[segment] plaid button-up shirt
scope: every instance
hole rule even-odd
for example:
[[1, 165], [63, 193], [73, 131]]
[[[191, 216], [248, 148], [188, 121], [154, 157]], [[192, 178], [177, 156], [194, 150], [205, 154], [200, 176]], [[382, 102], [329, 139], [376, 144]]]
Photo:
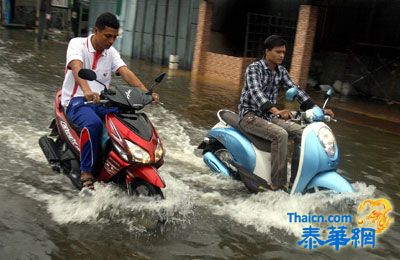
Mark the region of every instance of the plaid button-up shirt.
[[241, 95], [239, 107], [240, 117], [242, 118], [247, 112], [253, 112], [258, 116], [262, 117], [269, 120], [272, 114], [268, 112], [270, 108], [276, 106], [278, 94], [280, 87], [283, 86], [286, 90], [292, 87], [297, 87], [299, 92], [296, 99], [300, 104], [302, 109], [304, 110], [314, 106], [314, 104], [308, 95], [292, 81], [287, 70], [279, 64], [274, 72], [266, 64], [266, 60], [262, 59], [251, 63], [247, 68], [245, 75], [245, 80]]

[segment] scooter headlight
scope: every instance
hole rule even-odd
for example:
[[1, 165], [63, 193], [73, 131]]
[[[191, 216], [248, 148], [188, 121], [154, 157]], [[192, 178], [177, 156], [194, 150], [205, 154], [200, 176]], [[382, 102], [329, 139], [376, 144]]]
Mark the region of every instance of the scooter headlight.
[[337, 150], [337, 146], [335, 138], [331, 130], [327, 127], [323, 127], [321, 128], [320, 128], [317, 135], [320, 142], [328, 156], [332, 158], [333, 157], [335, 156]]
[[149, 153], [137, 145], [127, 140], [125, 140], [127, 144], [129, 150], [133, 161], [138, 162], [145, 164], [150, 163], [151, 161], [151, 159]]
[[157, 145], [155, 152], [155, 159], [156, 163], [158, 161], [164, 156], [165, 152], [165, 151], [161, 143], [161, 140], [159, 139], [158, 138]]
[[114, 143], [114, 146], [119, 155], [123, 158], [122, 159], [126, 161], [127, 162], [129, 162], [128, 155], [118, 144]]

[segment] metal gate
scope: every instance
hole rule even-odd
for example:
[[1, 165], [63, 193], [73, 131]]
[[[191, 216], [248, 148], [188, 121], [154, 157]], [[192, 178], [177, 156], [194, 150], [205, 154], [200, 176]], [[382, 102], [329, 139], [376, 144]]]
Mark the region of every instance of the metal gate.
[[263, 43], [266, 38], [271, 35], [274, 34], [282, 36], [287, 42], [286, 49], [286, 58], [283, 64], [289, 68], [293, 49], [294, 41], [296, 30], [296, 20], [278, 16], [274, 16], [254, 13], [247, 13], [247, 24], [245, 41], [244, 56], [249, 57], [261, 58], [264, 54]]
[[168, 64], [168, 59], [170, 54], [179, 55], [180, 58], [179, 67], [183, 69], [190, 69], [191, 67], [197, 23], [198, 4], [198, 0], [138, 0], [136, 12], [134, 31], [132, 56], [135, 58], [149, 60], [155, 63], [164, 65]]

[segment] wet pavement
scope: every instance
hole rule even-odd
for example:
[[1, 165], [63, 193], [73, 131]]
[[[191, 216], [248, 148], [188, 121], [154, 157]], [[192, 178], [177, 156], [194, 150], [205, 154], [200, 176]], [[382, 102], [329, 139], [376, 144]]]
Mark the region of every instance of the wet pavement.
[[[337, 95], [333, 96], [328, 106], [335, 110], [335, 114], [339, 120], [344, 120], [353, 123], [378, 129], [395, 134], [400, 135], [400, 104], [393, 102], [388, 104], [388, 103], [382, 100], [373, 99], [369, 99], [361, 97], [349, 96], [349, 97]], [[317, 100], [322, 104], [324, 93], [320, 91], [312, 93], [312, 97]]]
[[[155, 126], [167, 149], [165, 163], [159, 170], [167, 185], [164, 191], [167, 200], [156, 202], [143, 198], [132, 199], [114, 186], [97, 184], [94, 196], [87, 196], [74, 190], [68, 179], [51, 171], [38, 145], [38, 138], [47, 133], [47, 126], [53, 115], [53, 100], [63, 78], [66, 43], [52, 42], [35, 43], [33, 31], [0, 29], [0, 243], [0, 259], [115, 259], [277, 259], [397, 259], [400, 252], [400, 228], [399, 221], [400, 193], [398, 188], [400, 183], [400, 136], [379, 129], [381, 122], [370, 127], [353, 120], [353, 114], [369, 114], [368, 118], [381, 118], [381, 113], [395, 123], [396, 113], [389, 113], [385, 105], [376, 107], [368, 112], [363, 109], [370, 104], [352, 102], [346, 110], [347, 101], [335, 97], [329, 105], [337, 110], [338, 123], [330, 125], [336, 136], [341, 152], [340, 173], [350, 181], [357, 192], [353, 194], [340, 194], [320, 193], [290, 196], [282, 192], [267, 192], [251, 196], [240, 182], [215, 176], [204, 164], [196, 148], [208, 130], [217, 121], [216, 110], [224, 108], [236, 110], [241, 88], [202, 79], [190, 79], [190, 72], [172, 71], [140, 61], [125, 59], [130, 67], [147, 84], [162, 71], [168, 71], [168, 76], [157, 90], [164, 105], [146, 107], [145, 111]], [[386, 233], [378, 237], [376, 248], [345, 248], [338, 252], [328, 246], [310, 251], [295, 245], [301, 239], [303, 223], [289, 223], [287, 212], [302, 214], [355, 214], [358, 204], [366, 198], [387, 197], [393, 204], [394, 210], [391, 214], [395, 221]], [[156, 221], [160, 216], [167, 221], [159, 226]], [[113, 84], [121, 84], [121, 78], [116, 78]], [[313, 93], [317, 101], [321, 93]]]

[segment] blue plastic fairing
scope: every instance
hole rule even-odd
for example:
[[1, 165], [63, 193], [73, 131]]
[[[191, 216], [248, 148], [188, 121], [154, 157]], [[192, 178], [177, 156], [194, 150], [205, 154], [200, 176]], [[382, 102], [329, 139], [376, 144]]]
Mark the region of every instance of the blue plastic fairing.
[[243, 167], [249, 172], [253, 172], [255, 167], [256, 162], [256, 158], [255, 153], [253, 146], [249, 140], [245, 137], [237, 130], [231, 127], [226, 128], [214, 128], [209, 131], [208, 136], [212, 137], [218, 140], [231, 154], [236, 163], [240, 164]]
[[334, 171], [331, 171], [327, 172], [321, 173], [315, 176], [307, 186], [307, 190], [316, 187], [321, 187], [329, 189], [338, 192], [354, 192], [354, 190], [350, 183], [336, 172]]
[[314, 176], [321, 172], [325, 172], [335, 170], [338, 164], [338, 149], [333, 158], [329, 158], [322, 146], [314, 130], [311, 130], [307, 135], [304, 144], [304, 153], [303, 162], [301, 166], [300, 164], [301, 169], [300, 176], [298, 176], [298, 182], [292, 191], [292, 193], [301, 193], [304, 191], [308, 184]]
[[211, 170], [224, 176], [230, 176], [229, 170], [227, 168], [212, 152], [208, 152], [204, 154], [203, 158], [204, 162], [208, 165]]

